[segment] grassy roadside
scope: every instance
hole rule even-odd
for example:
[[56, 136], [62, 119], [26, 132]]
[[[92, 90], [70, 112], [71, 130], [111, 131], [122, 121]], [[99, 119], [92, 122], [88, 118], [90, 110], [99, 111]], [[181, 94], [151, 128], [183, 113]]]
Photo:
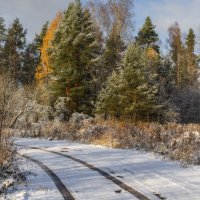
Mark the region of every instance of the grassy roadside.
[[181, 163], [200, 165], [200, 125], [196, 124], [188, 124], [188, 125], [173, 123], [162, 124], [156, 123], [148, 123], [138, 122], [137, 124], [133, 124], [117, 121], [106, 121], [98, 119], [88, 118], [74, 123], [72, 119], [68, 122], [59, 123], [52, 121], [47, 122], [42, 125], [40, 135], [41, 137], [57, 139], [65, 139], [73, 141], [78, 141], [83, 143], [87, 143], [105, 146], [115, 148], [122, 148], [129, 149], [133, 148], [145, 150], [149, 152], [153, 152], [158, 153], [168, 158], [181, 161]]

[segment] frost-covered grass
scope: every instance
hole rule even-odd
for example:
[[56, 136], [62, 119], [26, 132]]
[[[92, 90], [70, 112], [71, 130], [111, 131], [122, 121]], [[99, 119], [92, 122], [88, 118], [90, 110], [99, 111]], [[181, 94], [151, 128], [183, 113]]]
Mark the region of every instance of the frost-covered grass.
[[4, 170], [3, 169], [8, 167], [12, 161], [14, 149], [13, 148], [11, 135], [7, 132], [3, 132], [1, 139], [0, 148], [0, 170]]
[[19, 179], [19, 175], [20, 173], [17, 166], [15, 162], [16, 155], [15, 148], [14, 148], [12, 136], [11, 137], [10, 131], [4, 130], [1, 138], [0, 149], [0, 194], [4, 192], [11, 186]]
[[100, 139], [94, 140], [96, 144], [97, 143], [101, 143], [105, 145], [120, 148], [133, 148], [144, 149], [148, 151], [152, 151], [163, 155], [172, 159], [179, 160], [183, 163], [197, 164], [198, 166], [200, 163], [200, 125], [196, 124], [190, 124], [186, 125], [174, 123], [161, 124], [157, 123], [146, 123], [140, 122], [136, 124], [129, 124], [122, 122], [103, 121], [99, 123], [103, 126], [108, 127], [107, 129]]
[[[73, 141], [78, 141], [85, 143], [97, 144], [114, 148], [132, 148], [141, 149], [158, 153], [172, 159], [179, 160], [183, 163], [195, 164], [200, 165], [200, 125], [196, 124], [190, 124], [186, 125], [174, 123], [161, 124], [157, 123], [149, 123], [139, 122], [136, 124], [127, 123], [127, 122], [96, 119], [82, 114], [75, 113], [72, 117], [69, 122], [65, 122], [47, 121], [41, 125], [41, 129], [40, 136], [45, 138], [60, 139], [65, 139]], [[31, 133], [27, 135], [31, 137]]]
[[46, 138], [65, 139], [73, 141], [79, 141], [85, 143], [97, 144], [114, 148], [131, 148], [144, 149], [148, 151], [152, 151], [163, 155], [169, 158], [179, 160], [183, 163], [198, 164], [200, 163], [200, 156], [199, 152], [200, 148], [200, 125], [192, 124], [184, 125], [173, 123], [164, 124], [152, 123], [144, 123], [130, 124], [122, 122], [104, 121], [96, 120], [90, 121], [86, 120], [78, 124], [63, 123], [57, 124], [54, 122], [48, 122], [42, 129], [41, 136]]

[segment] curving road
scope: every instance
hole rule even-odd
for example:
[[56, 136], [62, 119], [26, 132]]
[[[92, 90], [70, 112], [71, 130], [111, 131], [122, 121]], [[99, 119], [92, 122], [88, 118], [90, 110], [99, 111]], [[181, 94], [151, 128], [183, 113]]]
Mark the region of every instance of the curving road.
[[132, 150], [116, 150], [90, 145], [86, 145], [61, 141], [52, 141], [37, 139], [22, 139], [18, 138], [15, 142], [18, 147], [18, 152], [25, 158], [20, 160], [20, 167], [22, 171], [27, 172], [27, 184], [18, 186], [16, 191], [12, 191], [7, 195], [7, 199], [25, 200], [46, 199], [55, 200], [59, 199], [78, 200], [128, 200], [135, 199], [146, 200], [153, 199], [151, 200], [167, 199], [171, 200], [176, 199], [184, 200], [188, 199], [193, 200], [199, 200], [200, 194], [200, 167], [181, 168], [179, 164], [169, 161], [165, 161], [155, 157], [154, 155]]

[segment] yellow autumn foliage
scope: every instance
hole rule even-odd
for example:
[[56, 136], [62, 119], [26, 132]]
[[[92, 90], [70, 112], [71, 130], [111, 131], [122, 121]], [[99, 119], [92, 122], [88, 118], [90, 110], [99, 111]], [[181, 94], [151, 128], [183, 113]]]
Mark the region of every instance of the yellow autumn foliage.
[[57, 30], [60, 23], [62, 19], [62, 14], [60, 11], [56, 16], [54, 20], [51, 23], [46, 33], [46, 34], [43, 39], [43, 43], [40, 49], [41, 56], [41, 60], [39, 64], [36, 69], [35, 80], [36, 78], [37, 83], [39, 83], [44, 82], [48, 75], [52, 73], [52, 69], [50, 64], [49, 53], [48, 53], [52, 46], [52, 42], [54, 38], [56, 30]]
[[147, 56], [148, 58], [153, 60], [158, 58], [159, 55], [158, 55], [157, 51], [153, 48], [149, 47], [147, 50]]

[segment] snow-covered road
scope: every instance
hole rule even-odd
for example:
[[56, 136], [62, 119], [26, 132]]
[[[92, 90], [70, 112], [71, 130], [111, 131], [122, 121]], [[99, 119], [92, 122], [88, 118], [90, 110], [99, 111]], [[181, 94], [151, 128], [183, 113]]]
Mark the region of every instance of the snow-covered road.
[[20, 169], [27, 173], [27, 183], [18, 185], [16, 190], [10, 190], [6, 198], [0, 196], [0, 199], [23, 200], [55, 200], [60, 199], [93, 200], [120, 200], [139, 199], [143, 200], [152, 199], [167, 199], [172, 200], [176, 199], [183, 200], [200, 200], [200, 167], [196, 166], [185, 168], [181, 168], [179, 164], [171, 161], [162, 160], [149, 153], [145, 153], [140, 151], [111, 149], [104, 147], [74, 143], [70, 143], [65, 141], [51, 141], [39, 139], [16, 139], [16, 144], [19, 145], [18, 150], [19, 154], [29, 156], [20, 160]]

